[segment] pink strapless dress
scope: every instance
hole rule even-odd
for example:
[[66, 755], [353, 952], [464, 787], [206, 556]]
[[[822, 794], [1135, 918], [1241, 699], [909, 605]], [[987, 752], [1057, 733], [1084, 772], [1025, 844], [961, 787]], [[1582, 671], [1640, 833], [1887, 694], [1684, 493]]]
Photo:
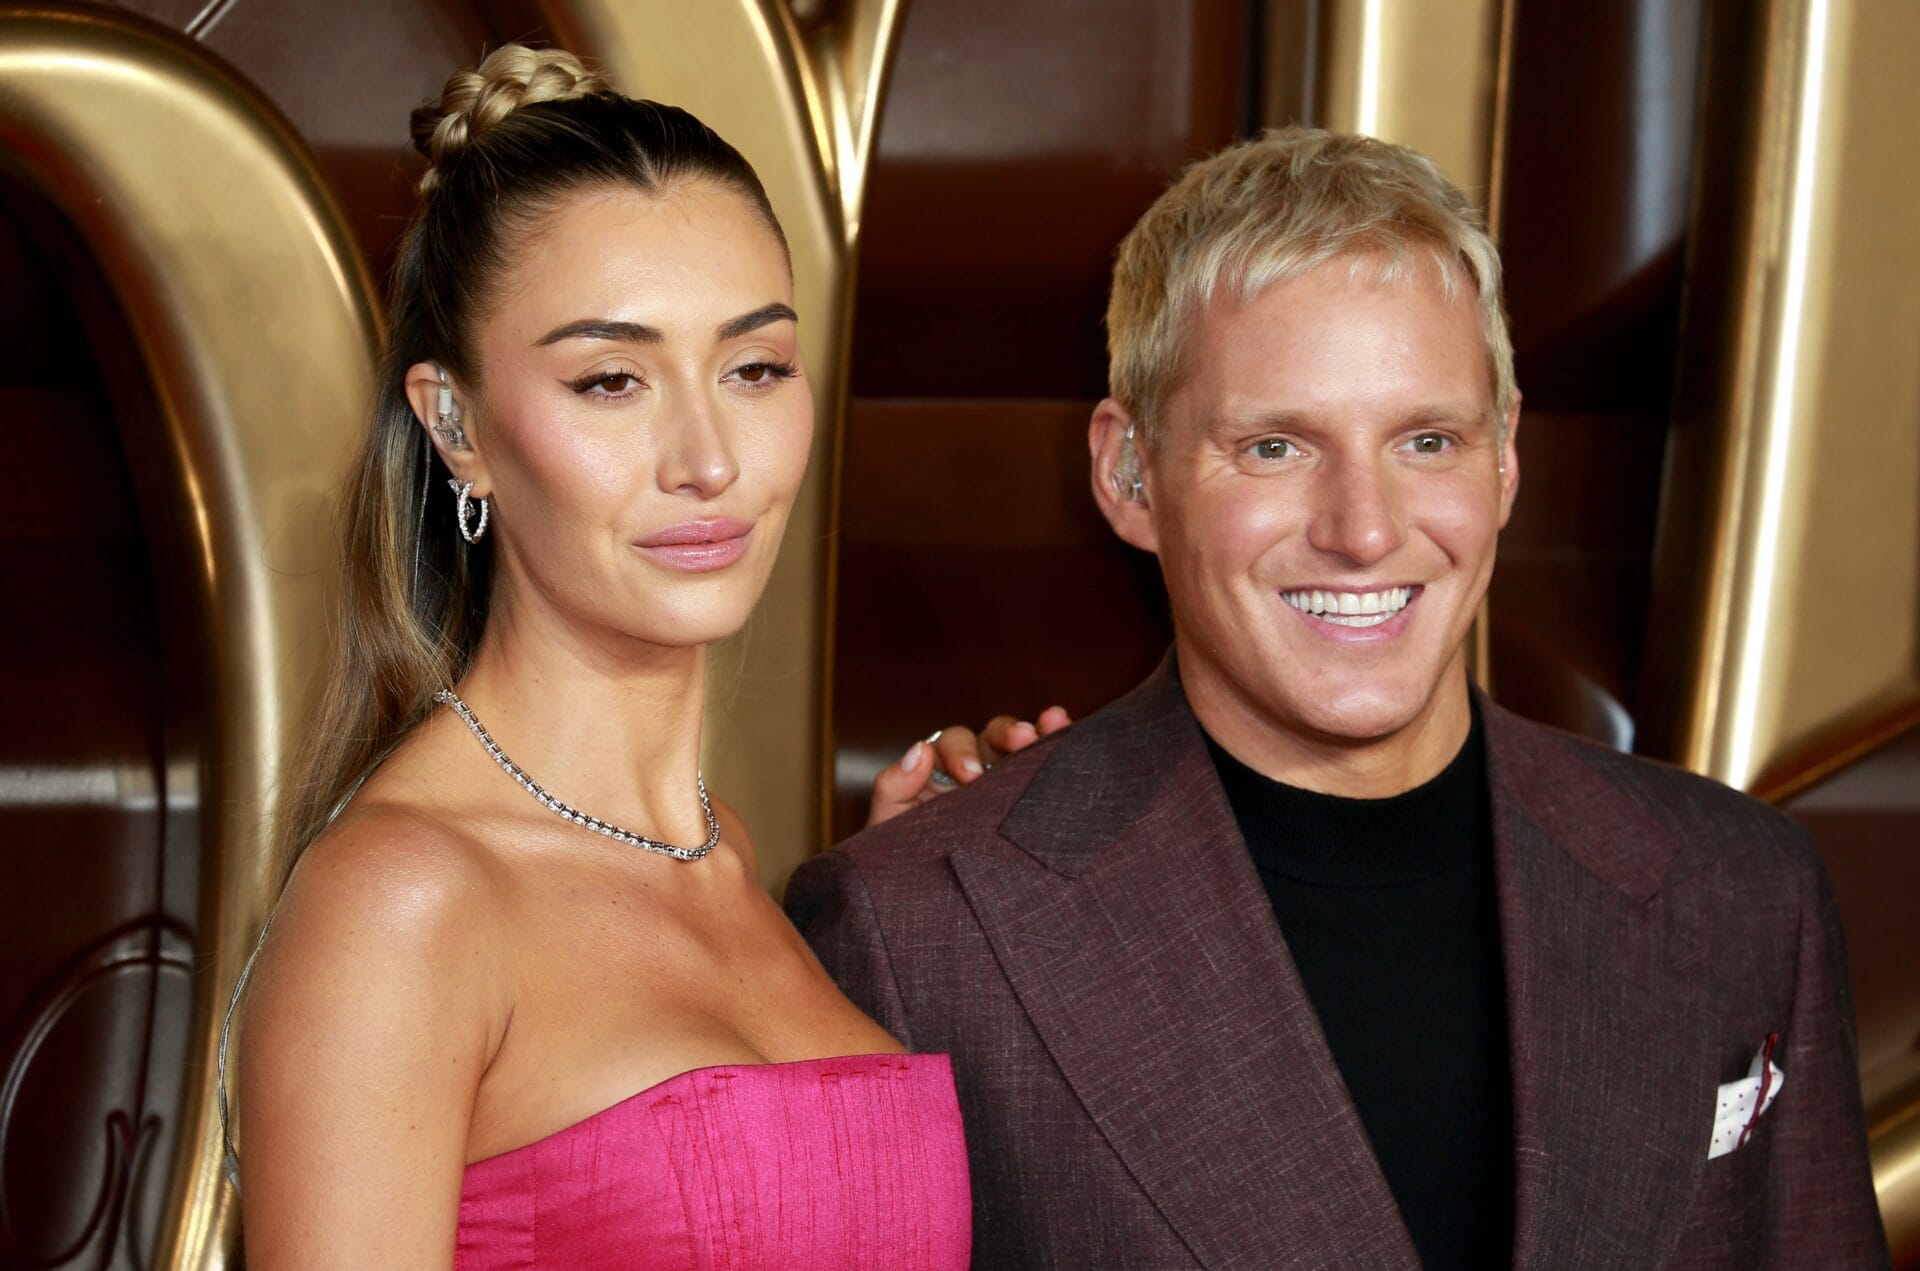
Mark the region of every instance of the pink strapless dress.
[[962, 1270], [969, 1262], [971, 1237], [970, 1184], [962, 1126], [947, 1055], [858, 1055], [780, 1064], [719, 1066], [682, 1073], [535, 1143], [466, 1167], [455, 1265], [462, 1271], [501, 1268], [608, 1268], [686, 1271], [845, 1271], [855, 1268]]

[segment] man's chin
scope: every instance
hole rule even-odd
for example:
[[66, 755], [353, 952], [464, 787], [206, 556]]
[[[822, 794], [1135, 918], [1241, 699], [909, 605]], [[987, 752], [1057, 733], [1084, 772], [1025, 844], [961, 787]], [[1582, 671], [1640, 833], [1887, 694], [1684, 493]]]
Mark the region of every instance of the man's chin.
[[1385, 743], [1412, 730], [1430, 712], [1433, 694], [1394, 694], [1359, 693], [1348, 697], [1302, 705], [1292, 713], [1304, 730], [1336, 744], [1363, 747]]

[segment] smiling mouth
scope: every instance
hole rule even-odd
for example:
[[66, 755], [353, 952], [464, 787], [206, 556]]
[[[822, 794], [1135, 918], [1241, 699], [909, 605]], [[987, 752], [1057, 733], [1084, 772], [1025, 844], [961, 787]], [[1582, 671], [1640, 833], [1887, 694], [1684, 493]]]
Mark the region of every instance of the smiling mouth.
[[1390, 620], [1404, 609], [1420, 588], [1412, 586], [1402, 586], [1378, 591], [1356, 592], [1313, 590], [1284, 591], [1279, 594], [1285, 602], [1300, 612], [1335, 625], [1358, 628], [1377, 626]]

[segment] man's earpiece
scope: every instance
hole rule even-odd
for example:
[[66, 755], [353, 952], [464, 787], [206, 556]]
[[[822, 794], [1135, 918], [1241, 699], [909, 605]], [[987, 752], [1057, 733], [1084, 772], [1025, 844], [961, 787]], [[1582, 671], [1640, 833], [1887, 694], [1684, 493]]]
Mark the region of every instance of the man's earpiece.
[[1135, 425], [1129, 421], [1123, 441], [1123, 452], [1111, 475], [1110, 480], [1116, 496], [1126, 502], [1145, 503], [1144, 484], [1139, 472], [1138, 458], [1134, 443]]

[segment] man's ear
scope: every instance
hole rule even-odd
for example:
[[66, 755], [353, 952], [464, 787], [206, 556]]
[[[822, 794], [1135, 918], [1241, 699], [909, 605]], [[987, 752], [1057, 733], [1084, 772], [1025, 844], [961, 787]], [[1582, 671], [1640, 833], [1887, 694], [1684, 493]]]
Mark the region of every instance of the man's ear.
[[1521, 411], [1521, 393], [1515, 389], [1505, 422], [1504, 441], [1499, 458], [1501, 483], [1499, 525], [1504, 530], [1510, 516], [1520, 482], [1520, 469], [1516, 441]]
[[1094, 408], [1089, 427], [1092, 489], [1096, 502], [1117, 535], [1128, 544], [1150, 552], [1158, 552], [1158, 534], [1150, 502], [1144, 458], [1145, 439], [1139, 435], [1128, 409], [1113, 398], [1105, 398]]
[[[408, 368], [404, 382], [405, 392], [417, 422], [445, 465], [459, 482], [473, 482], [472, 498], [490, 497], [492, 489], [486, 465], [477, 445], [467, 399], [455, 381], [436, 362], [422, 361]], [[441, 410], [443, 404], [451, 409], [443, 420]]]

